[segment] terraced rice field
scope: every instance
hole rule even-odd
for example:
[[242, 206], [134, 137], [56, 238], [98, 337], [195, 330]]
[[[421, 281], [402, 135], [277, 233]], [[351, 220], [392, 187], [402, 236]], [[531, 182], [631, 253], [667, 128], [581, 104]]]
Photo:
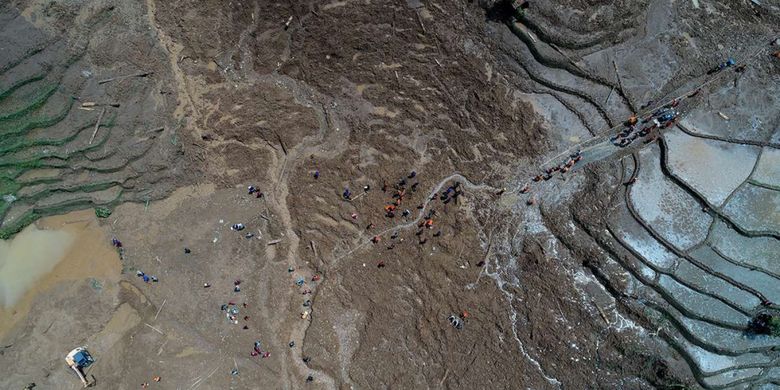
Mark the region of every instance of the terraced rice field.
[[[7, 238], [38, 218], [77, 209], [96, 207], [110, 208], [122, 200], [141, 201], [157, 198], [171, 186], [165, 184], [153, 189], [145, 183], [168, 169], [163, 164], [149, 164], [160, 156], [148, 158], [151, 151], [160, 140], [160, 130], [152, 131], [152, 125], [139, 126], [135, 117], [138, 109], [124, 107], [128, 97], [137, 101], [152, 84], [143, 80], [129, 80], [119, 85], [102, 84], [97, 77], [114, 72], [91, 64], [94, 60], [88, 53], [90, 42], [86, 38], [90, 28], [99, 28], [111, 13], [105, 10], [89, 20], [84, 30], [60, 37], [32, 26], [21, 16], [8, 21], [0, 30], [0, 36], [6, 43], [25, 37], [16, 45], [9, 45], [8, 55], [0, 62], [0, 238]], [[120, 87], [122, 94], [112, 93]]]
[[626, 157], [624, 163], [630, 174], [636, 174], [639, 181], [625, 190], [625, 207], [614, 213], [609, 225], [616, 241], [640, 261], [618, 261], [640, 283], [636, 293], [663, 337], [688, 360], [701, 384], [711, 388], [769, 388], [780, 383], [777, 349], [780, 345], [780, 338], [769, 335], [753, 334], [748, 329], [749, 319], [780, 301], [780, 273], [777, 265], [780, 205], [778, 188], [753, 182], [777, 181], [776, 173], [770, 173], [764, 156], [773, 156], [776, 150], [760, 132], [752, 133], [751, 144], [703, 138], [677, 130], [667, 133], [662, 143], [644, 149], [637, 153], [635, 166], [633, 157]]
[[[536, 39], [522, 25], [513, 31], [531, 50], [521, 48], [511, 52], [540, 92], [552, 93], [572, 114], [565, 116], [549, 103], [546, 120], [570, 133], [576, 130], [580, 140], [567, 148], [565, 143], [556, 143], [565, 154], [578, 147], [584, 151], [583, 165], [605, 160], [602, 166], [619, 167], [622, 171], [604, 174], [595, 186], [609, 189], [582, 192], [569, 211], [575, 223], [563, 229], [555, 216], [563, 210], [552, 205], [545, 212], [545, 224], [571, 251], [604, 260], [586, 260], [595, 275], [612, 295], [617, 304], [647, 323], [650, 336], [663, 338], [687, 362], [700, 386], [708, 388], [751, 389], [771, 389], [780, 387], [780, 337], [752, 333], [748, 328], [751, 319], [761, 312], [777, 313], [780, 301], [780, 169], [780, 121], [779, 88], [774, 64], [760, 55], [743, 73], [703, 88], [690, 104], [681, 104], [681, 123], [662, 132], [658, 142], [638, 143], [622, 149], [602, 141], [601, 133], [627, 116], [625, 112], [638, 112], [634, 102], [648, 102], [660, 96], [677, 96], [704, 80], [684, 65], [690, 61], [651, 37], [664, 37], [669, 27], [666, 16], [648, 11], [645, 38], [584, 56], [585, 63], [599, 69], [612, 69], [609, 52], [656, 53], [642, 58], [617, 55], [614, 69], [623, 73], [619, 96], [609, 96], [610, 77], [593, 77], [551, 60], [557, 56], [551, 42], [574, 44], [547, 34], [555, 27], [528, 23]], [[543, 194], [550, 203], [558, 203], [560, 195]], [[553, 183], [557, 193], [565, 192], [566, 184]], [[606, 213], [603, 199], [613, 199]], [[621, 164], [606, 162], [617, 157]], [[561, 75], [561, 69], [568, 69], [568, 76]], [[551, 72], [541, 66], [558, 68]], [[663, 14], [662, 8], [650, 7]]]

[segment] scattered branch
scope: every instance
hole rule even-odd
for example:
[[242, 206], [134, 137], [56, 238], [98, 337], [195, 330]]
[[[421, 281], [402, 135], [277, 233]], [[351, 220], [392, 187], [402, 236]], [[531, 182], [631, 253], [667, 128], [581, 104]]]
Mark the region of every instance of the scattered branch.
[[288, 152], [284, 143], [280, 135], [274, 130], [274, 134], [275, 134], [280, 145], [281, 146], [284, 153], [286, 156], [288, 153]]
[[97, 133], [102, 119], [106, 111], [106, 108], [104, 107], [101, 112], [96, 123], [94, 130], [89, 142], [90, 146], [92, 144]]
[[148, 71], [144, 71], [146, 72], [141, 72], [139, 73], [111, 78], [98, 81], [98, 84], [102, 84], [114, 81], [122, 80], [124, 79], [136, 77], [145, 77], [153, 74], [155, 72]]
[[152, 326], [147, 323], [145, 323], [146, 326], [154, 330], [162, 335], [164, 335], [164, 333], [160, 330]]
[[163, 308], [167, 300], [168, 299], [164, 300], [162, 304], [158, 310], [154, 318], [156, 320], [158, 316]]
[[316, 247], [313, 241], [311, 239], [309, 243], [314, 255], [315, 259], [318, 257]]
[[417, 17], [419, 24], [420, 25], [423, 32], [423, 34], [426, 34], [427, 36], [427, 32], [422, 20], [422, 19], [419, 12], [416, 12]]

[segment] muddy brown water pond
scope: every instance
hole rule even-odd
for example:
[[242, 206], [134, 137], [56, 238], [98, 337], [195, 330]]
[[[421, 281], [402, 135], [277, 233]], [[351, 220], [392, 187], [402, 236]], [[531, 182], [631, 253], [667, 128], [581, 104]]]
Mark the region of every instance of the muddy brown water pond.
[[45, 218], [28, 227], [11, 239], [7, 240], [0, 240], [0, 339], [30, 312], [36, 298], [43, 294], [59, 283], [70, 283], [89, 278], [99, 279], [101, 283], [118, 282], [121, 269], [121, 263], [117, 253], [110, 244], [110, 239], [100, 226], [93, 210], [83, 210], [62, 215]]
[[51, 272], [62, 259], [70, 248], [74, 238], [72, 234], [65, 231], [49, 230], [40, 230], [36, 225], [30, 225], [12, 239], [0, 241], [0, 304], [4, 308], [13, 307], [22, 296], [42, 277]]

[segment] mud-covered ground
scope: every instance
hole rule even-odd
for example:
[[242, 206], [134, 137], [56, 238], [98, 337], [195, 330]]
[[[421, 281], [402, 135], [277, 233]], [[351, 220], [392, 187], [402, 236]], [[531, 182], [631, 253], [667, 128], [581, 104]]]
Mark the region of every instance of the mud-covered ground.
[[[521, 15], [504, 1], [126, 1], [99, 0], [83, 2], [14, 1], [0, 6], [0, 104], [1, 233], [10, 236], [37, 218], [40, 229], [70, 229], [90, 238], [100, 257], [72, 249], [62, 262], [85, 272], [45, 278], [14, 307], [0, 311], [0, 388], [78, 388], [78, 380], [62, 363], [71, 348], [86, 344], [98, 362], [88, 370], [99, 388], [278, 388], [518, 389], [575, 388], [619, 389], [777, 386], [776, 339], [747, 339], [744, 320], [755, 311], [720, 296], [735, 289], [761, 297], [778, 295], [775, 267], [765, 264], [757, 286], [740, 272], [701, 263], [696, 255], [720, 235], [677, 249], [706, 214], [769, 249], [757, 255], [771, 258], [778, 236], [776, 195], [761, 193], [766, 207], [754, 211], [750, 195], [728, 195], [735, 191], [778, 191], [776, 180], [778, 61], [768, 54], [776, 50], [780, 10], [772, 1], [580, 1], [535, 2]], [[684, 119], [656, 142], [637, 142], [629, 148], [616, 148], [607, 140], [627, 117], [699, 88], [702, 92], [681, 104]], [[726, 280], [726, 288], [651, 265], [663, 251], [641, 252], [654, 244], [705, 271], [703, 280]], [[531, 178], [581, 147], [586, 161], [567, 173], [536, 183]], [[705, 179], [698, 158], [710, 158], [740, 179]], [[748, 70], [707, 76], [707, 71], [731, 55]], [[645, 241], [629, 237], [636, 224], [653, 236]], [[740, 311], [717, 310], [704, 314], [696, 309], [718, 304]], [[139, 270], [160, 279], [147, 284], [135, 274]], [[120, 255], [109, 247], [114, 236], [124, 244]], [[97, 219], [89, 209], [111, 210], [110, 217]], [[702, 328], [685, 328], [688, 319], [705, 322]], [[669, 287], [661, 273], [687, 288]], [[751, 157], [749, 170], [735, 166]], [[752, 220], [743, 210], [766, 215]], [[246, 193], [254, 185], [263, 196]]]

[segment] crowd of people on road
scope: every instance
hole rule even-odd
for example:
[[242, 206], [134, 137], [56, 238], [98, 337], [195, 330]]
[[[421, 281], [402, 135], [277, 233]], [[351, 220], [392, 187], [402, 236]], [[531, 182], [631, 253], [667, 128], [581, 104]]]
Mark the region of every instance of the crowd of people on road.
[[[656, 110], [640, 119], [636, 114], [632, 115], [624, 122], [619, 132], [609, 139], [612, 144], [620, 148], [625, 148], [638, 139], [644, 138], [646, 143], [651, 142], [656, 139], [658, 130], [673, 126], [680, 117], [680, 112], [676, 109], [683, 99], [694, 97], [701, 91], [701, 86], [686, 95], [672, 100]], [[574, 165], [582, 159], [582, 150], [577, 150], [561, 163], [554, 166], [545, 168], [542, 172], [532, 178], [532, 182], [537, 182], [550, 180], [556, 172], [563, 174], [572, 169]], [[707, 75], [714, 75], [736, 65], [736, 61], [730, 58], [707, 71]], [[522, 194], [530, 193], [530, 184], [526, 183], [518, 192]], [[744, 70], [745, 64], [736, 67], [737, 71]], [[648, 107], [653, 103], [649, 102], [641, 107]], [[527, 204], [533, 204], [533, 197]]]
[[647, 137], [647, 141], [650, 142], [656, 138], [655, 131], [673, 126], [679, 118], [679, 112], [674, 109], [679, 105], [680, 99], [676, 99], [659, 109], [639, 120], [636, 115], [632, 115], [628, 120], [624, 122], [624, 128], [610, 139], [613, 145], [623, 148], [629, 145], [639, 138], [643, 138]]

